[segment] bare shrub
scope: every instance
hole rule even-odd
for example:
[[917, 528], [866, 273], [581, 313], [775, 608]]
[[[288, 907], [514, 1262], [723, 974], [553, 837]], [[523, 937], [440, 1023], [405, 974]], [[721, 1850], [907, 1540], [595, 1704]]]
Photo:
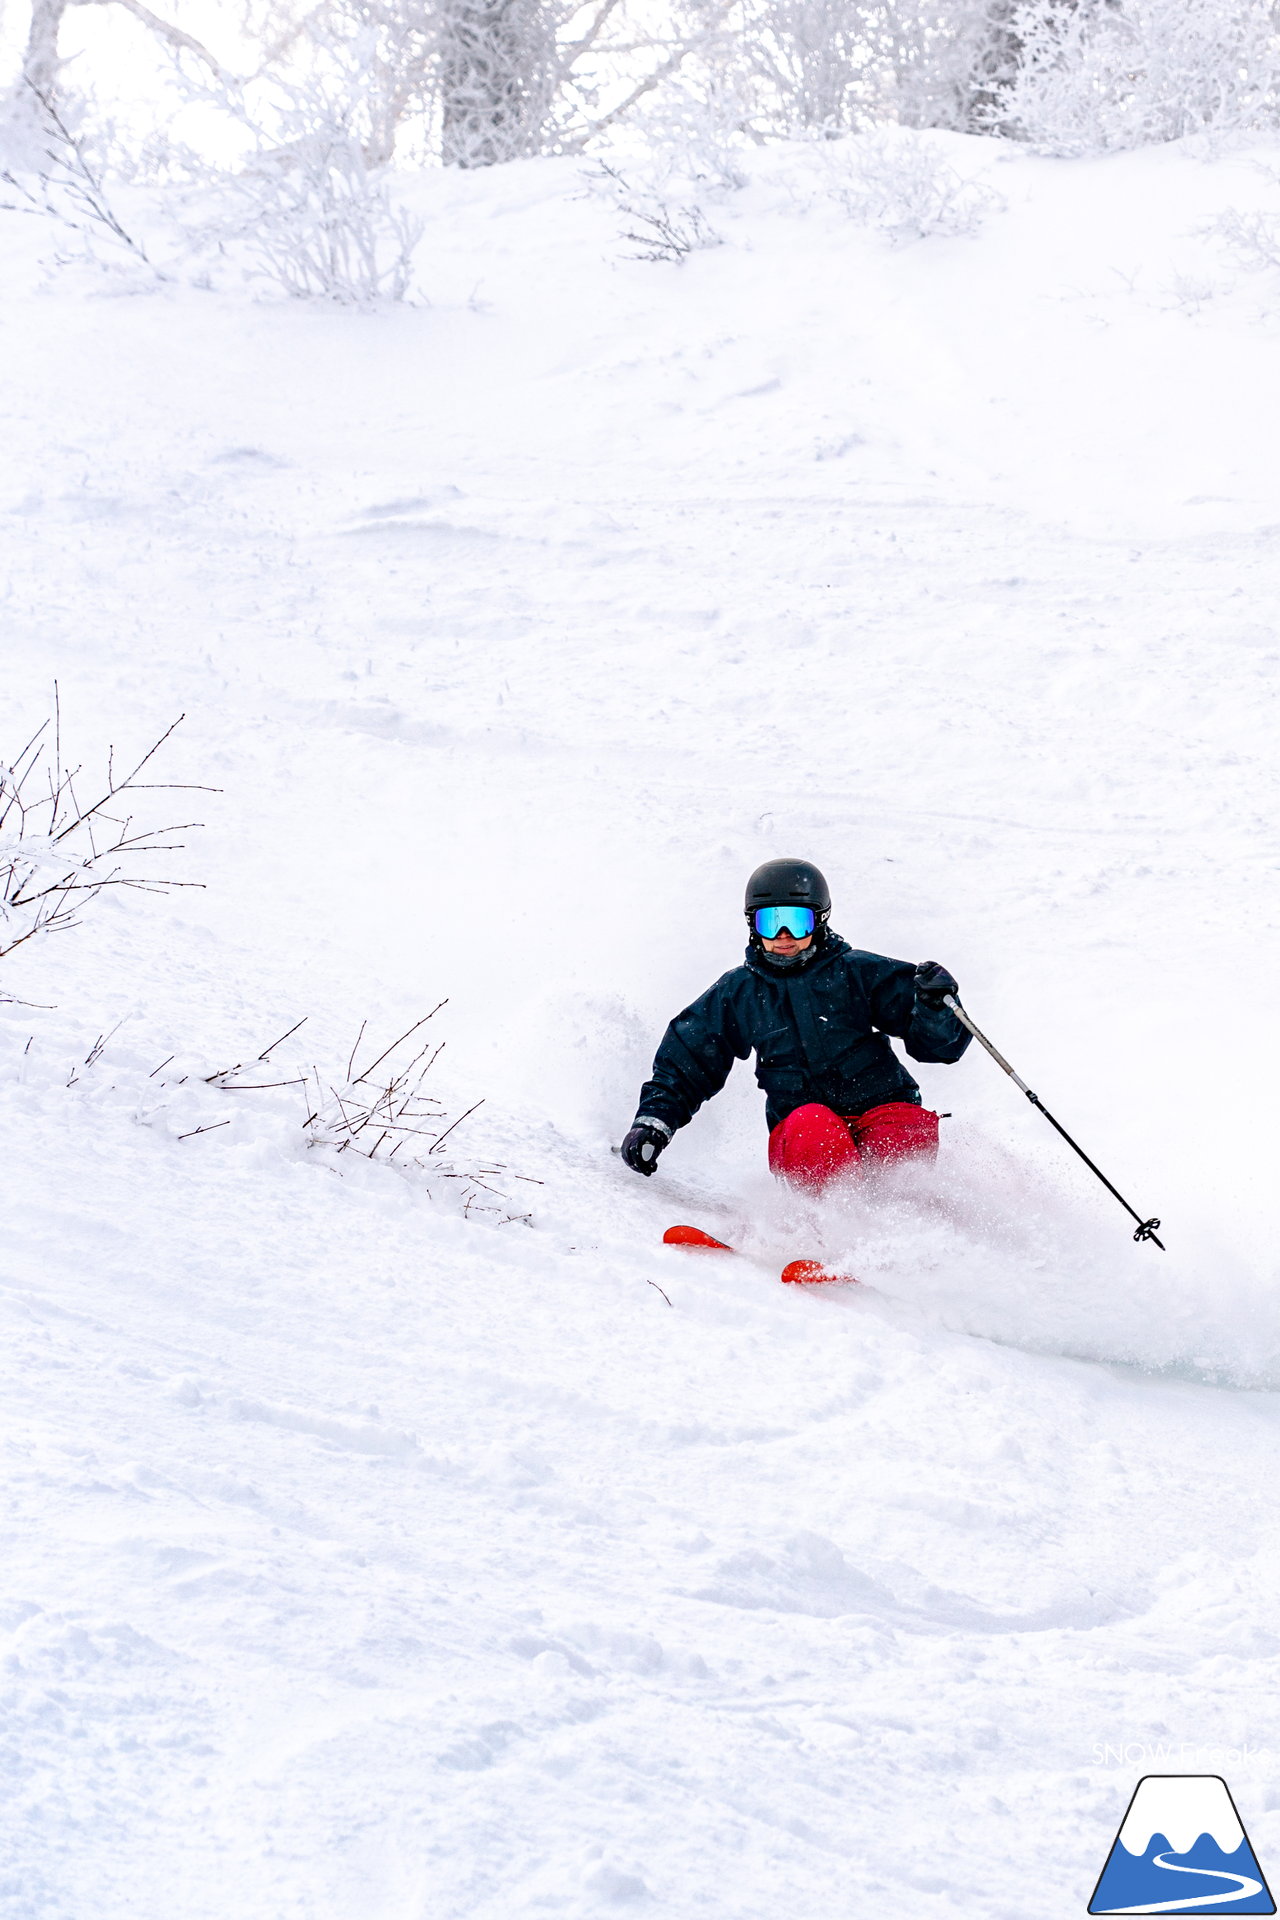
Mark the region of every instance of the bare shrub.
[[623, 257], [650, 262], [680, 263], [691, 253], [723, 245], [721, 236], [711, 228], [697, 203], [675, 204], [651, 188], [635, 188], [617, 169], [600, 161], [588, 176], [593, 191], [604, 191], [626, 223], [618, 236], [636, 249]]
[[[304, 1063], [280, 1073], [271, 1058], [307, 1024], [305, 1016], [251, 1059], [195, 1076], [196, 1086], [236, 1095], [299, 1088], [305, 1111], [301, 1126], [307, 1148], [331, 1162], [337, 1171], [344, 1155], [427, 1176], [427, 1184], [445, 1182], [465, 1217], [493, 1215], [498, 1224], [529, 1223], [529, 1211], [506, 1187], [543, 1183], [488, 1158], [462, 1163], [455, 1156], [458, 1130], [484, 1103], [483, 1099], [454, 1114], [427, 1089], [427, 1081], [446, 1043], [422, 1034], [448, 1001], [443, 1001], [362, 1066], [361, 1053], [375, 1054], [363, 1022], [343, 1068]], [[230, 1122], [205, 1117], [193, 1108], [191, 1117], [201, 1122], [175, 1135], [180, 1141], [216, 1131]], [[189, 1086], [192, 1074], [173, 1074], [173, 1086]], [[172, 1069], [168, 1060], [155, 1073]]]
[[494, 1226], [530, 1223], [530, 1190], [545, 1183], [474, 1146], [468, 1124], [485, 1104], [433, 1096], [428, 1089], [444, 1042], [422, 1043], [444, 1001], [387, 1048], [369, 1041], [363, 1023], [354, 1046], [329, 1059], [308, 1057], [305, 1016], [270, 1041], [211, 1071], [207, 1051], [193, 1044], [157, 1059], [154, 1047], [127, 1033], [137, 1016], [125, 1015], [92, 1041], [44, 1009], [34, 1032], [0, 1001], [0, 1043], [5, 1075], [35, 1089], [63, 1089], [91, 1111], [98, 1123], [144, 1127], [182, 1153], [198, 1153], [231, 1141], [264, 1162], [298, 1161], [367, 1187], [400, 1180], [442, 1209]]
[[951, 165], [928, 135], [891, 127], [819, 150], [828, 195], [852, 218], [887, 235], [895, 243], [937, 235], [951, 237], [974, 234], [989, 214], [1003, 204], [999, 195], [982, 181], [967, 178]]
[[656, 197], [620, 204], [620, 210], [633, 225], [624, 230], [621, 237], [636, 249], [626, 257], [642, 261], [655, 262], [666, 261], [679, 263], [692, 252], [716, 247], [722, 244], [721, 238], [709, 225], [698, 206], [675, 207]]
[[172, 782], [156, 783], [139, 780], [184, 717], [180, 715], [122, 779], [115, 771], [114, 750], [109, 750], [105, 778], [89, 789], [98, 797], [82, 802], [76, 790], [83, 768], [63, 764], [60, 707], [55, 687], [55, 710], [26, 744], [10, 766], [0, 766], [0, 959], [43, 934], [71, 929], [78, 924], [86, 907], [109, 887], [160, 893], [201, 883], [179, 881], [150, 867], [152, 859], [184, 849], [172, 836], [198, 827], [197, 821], [157, 828], [135, 828], [132, 814], [124, 811], [132, 795], [145, 792], [215, 791]]
[[[313, 1067], [303, 1070], [304, 1097], [309, 1110], [303, 1123], [311, 1147], [328, 1147], [341, 1154], [350, 1151], [372, 1160], [384, 1146], [389, 1161], [408, 1146], [410, 1160], [437, 1149], [443, 1131], [450, 1132], [477, 1107], [470, 1108], [446, 1127], [442, 1104], [424, 1090], [424, 1084], [444, 1044], [430, 1039], [405, 1059], [404, 1051], [446, 1002], [440, 1002], [357, 1074], [356, 1067], [367, 1024], [363, 1022], [340, 1080]], [[418, 1139], [431, 1143], [423, 1149], [414, 1148]]]

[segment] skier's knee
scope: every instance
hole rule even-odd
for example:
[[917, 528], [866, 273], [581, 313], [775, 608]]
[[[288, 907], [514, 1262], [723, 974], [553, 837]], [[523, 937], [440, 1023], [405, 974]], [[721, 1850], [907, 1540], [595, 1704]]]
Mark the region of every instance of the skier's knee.
[[798, 1185], [820, 1186], [839, 1173], [858, 1164], [859, 1152], [846, 1122], [831, 1109], [818, 1103], [808, 1103], [789, 1114], [771, 1133], [769, 1145], [769, 1165], [774, 1174]]

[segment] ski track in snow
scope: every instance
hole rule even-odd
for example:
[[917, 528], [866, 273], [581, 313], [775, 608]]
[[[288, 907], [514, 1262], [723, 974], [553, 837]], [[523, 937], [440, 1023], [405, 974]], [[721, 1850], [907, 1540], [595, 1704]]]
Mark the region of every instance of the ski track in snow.
[[[977, 238], [890, 251], [796, 191], [803, 155], [759, 156], [754, 185], [716, 212], [729, 244], [676, 270], [618, 264], [607, 212], [559, 161], [422, 181], [433, 308], [355, 316], [176, 290], [126, 299], [41, 273], [32, 222], [0, 227], [6, 752], [39, 720], [56, 674], [75, 755], [146, 743], [185, 709], [168, 769], [208, 785], [181, 869], [206, 892], [98, 901], [80, 931], [7, 960], [0, 1043], [6, 1206], [0, 1277], [4, 1427], [0, 1904], [21, 1920], [509, 1920], [519, 1915], [1058, 1917], [1082, 1911], [1138, 1770], [1096, 1764], [1103, 1742], [1268, 1749], [1276, 1656], [1273, 1488], [1280, 1364], [1271, 1219], [1276, 847], [1274, 323], [1231, 285], [1195, 316], [1159, 297], [1214, 207], [1241, 200], [1249, 161], [1170, 150], [1103, 163], [1004, 162], [1005, 212]], [[739, 957], [745, 872], [786, 850], [820, 860], [853, 943], [952, 965], [975, 1016], [1141, 1210], [1163, 1215], [1169, 1256], [1131, 1245], [1124, 1217], [979, 1052], [920, 1078], [947, 1121], [938, 1173], [805, 1204], [772, 1188], [756, 1091], [744, 1069], [641, 1184], [612, 1156], [665, 1018]], [[280, 1063], [344, 1060], [362, 1019], [387, 1039], [447, 994], [436, 1088], [452, 1114], [485, 1096], [457, 1151], [519, 1172], [533, 1225], [464, 1218], [444, 1180], [306, 1153], [296, 1092], [234, 1097], [196, 1083], [310, 1015]], [[1261, 1861], [1280, 1852], [1280, 1786], [1269, 1750], [1227, 1771]], [[793, 1297], [772, 1270], [804, 1254], [840, 1258], [866, 1285]], [[658, 1244], [684, 1218], [743, 1243], [751, 1262], [691, 1259]]]

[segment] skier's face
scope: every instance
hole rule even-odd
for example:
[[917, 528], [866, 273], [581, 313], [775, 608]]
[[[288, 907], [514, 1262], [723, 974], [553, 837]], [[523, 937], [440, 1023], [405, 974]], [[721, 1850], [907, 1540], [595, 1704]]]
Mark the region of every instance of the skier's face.
[[761, 944], [765, 952], [785, 958], [790, 958], [806, 950], [811, 946], [813, 938], [811, 934], [798, 939], [784, 930], [775, 939], [762, 939]]

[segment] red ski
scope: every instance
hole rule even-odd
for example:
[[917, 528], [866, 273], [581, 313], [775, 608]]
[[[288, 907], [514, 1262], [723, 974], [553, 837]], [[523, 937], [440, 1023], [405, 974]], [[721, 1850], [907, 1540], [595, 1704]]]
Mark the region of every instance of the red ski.
[[[667, 1229], [663, 1236], [664, 1244], [696, 1252], [734, 1254], [738, 1250], [696, 1227], [685, 1225], [676, 1225]], [[786, 1284], [810, 1285], [828, 1283], [856, 1283], [853, 1276], [832, 1271], [815, 1260], [800, 1259], [789, 1262], [783, 1269], [780, 1278]]]
[[733, 1253], [735, 1249], [696, 1227], [685, 1225], [674, 1225], [666, 1230], [663, 1236], [663, 1244], [682, 1247], [694, 1251]]

